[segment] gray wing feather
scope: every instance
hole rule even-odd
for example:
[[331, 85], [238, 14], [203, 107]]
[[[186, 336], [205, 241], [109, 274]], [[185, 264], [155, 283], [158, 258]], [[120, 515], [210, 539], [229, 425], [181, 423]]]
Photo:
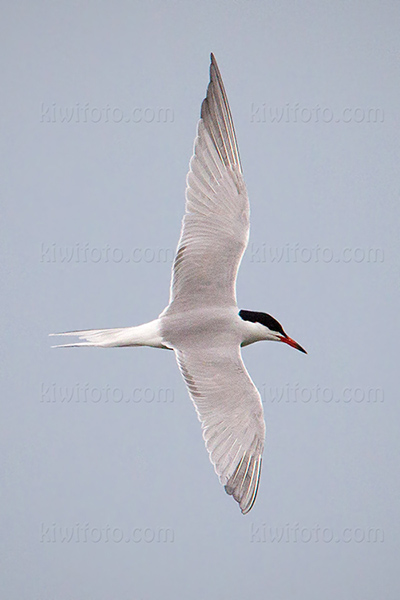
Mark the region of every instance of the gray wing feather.
[[243, 363], [239, 347], [227, 347], [208, 348], [200, 347], [175, 350], [177, 361], [202, 425], [205, 443], [216, 472], [227, 493], [232, 495], [239, 504], [243, 514], [249, 512], [255, 502], [260, 476], [265, 433], [265, 428], [261, 398]]
[[[210, 81], [202, 107], [187, 180], [185, 213], [179, 242], [172, 272], [170, 303], [162, 314], [164, 321], [164, 337], [169, 340], [168, 346], [174, 348], [179, 366], [203, 427], [203, 436], [215, 470], [226, 490], [238, 502], [243, 513], [247, 513], [253, 506], [259, 484], [265, 429], [261, 399], [243, 364], [238, 343], [229, 339], [230, 330], [209, 330], [205, 322], [207, 314], [216, 314], [218, 308], [236, 307], [236, 275], [249, 238], [249, 203], [243, 176], [232, 118], [222, 80], [215, 58], [211, 54]], [[196, 319], [201, 321], [194, 324], [193, 333], [189, 334], [187, 319]]]
[[232, 118], [222, 80], [215, 59], [212, 54], [210, 70], [210, 81], [202, 107], [187, 181], [185, 213], [179, 242], [172, 272], [170, 304], [166, 311], [170, 313], [205, 305], [224, 306], [237, 304], [235, 290], [237, 271], [249, 238], [249, 204], [243, 176]]

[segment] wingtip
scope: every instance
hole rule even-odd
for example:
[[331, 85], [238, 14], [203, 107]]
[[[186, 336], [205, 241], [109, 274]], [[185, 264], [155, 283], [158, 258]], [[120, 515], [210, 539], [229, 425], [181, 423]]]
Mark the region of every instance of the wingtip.
[[224, 488], [227, 494], [233, 497], [239, 505], [240, 510], [242, 515], [247, 515], [253, 507], [255, 503], [257, 494], [257, 490], [256, 490], [251, 502], [249, 503], [245, 503], [236, 497], [233, 489], [226, 485]]
[[217, 61], [213, 52], [210, 55], [210, 72], [214, 69], [218, 76], [221, 77]]
[[255, 492], [254, 490], [253, 496], [250, 503], [243, 507], [243, 509], [239, 504], [241, 511], [242, 515], [247, 515], [251, 510], [255, 504], [257, 496], [259, 484], [259, 480], [257, 481]]
[[[232, 476], [224, 487], [227, 494], [232, 496], [238, 503], [242, 514], [244, 515], [248, 514], [253, 507], [256, 500], [259, 486], [262, 462], [261, 454], [256, 460], [250, 480], [245, 484], [249, 469], [251, 457], [246, 462], [243, 457]], [[238, 483], [237, 479], [242, 471], [244, 478], [240, 477]], [[243, 469], [246, 469], [244, 475], [243, 474]]]

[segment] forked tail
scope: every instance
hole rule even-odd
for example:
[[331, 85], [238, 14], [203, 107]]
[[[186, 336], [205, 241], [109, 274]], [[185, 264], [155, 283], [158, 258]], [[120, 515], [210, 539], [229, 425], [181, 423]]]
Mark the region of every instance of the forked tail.
[[157, 320], [138, 326], [131, 327], [108, 329], [74, 331], [49, 335], [54, 336], [73, 336], [83, 341], [77, 341], [72, 343], [56, 345], [51, 347], [57, 348], [64, 347], [100, 347], [105, 348], [116, 347], [139, 346], [148, 346], [162, 348], [167, 348], [162, 342], [160, 332], [159, 321]]
[[49, 336], [71, 336], [78, 337], [79, 340], [84, 340], [71, 343], [51, 346], [55, 348], [66, 347], [87, 346], [102, 347], [114, 347], [130, 345], [129, 342], [133, 336], [128, 334], [128, 330], [134, 328], [119, 328], [117, 329], [89, 330], [76, 331], [53, 334]]

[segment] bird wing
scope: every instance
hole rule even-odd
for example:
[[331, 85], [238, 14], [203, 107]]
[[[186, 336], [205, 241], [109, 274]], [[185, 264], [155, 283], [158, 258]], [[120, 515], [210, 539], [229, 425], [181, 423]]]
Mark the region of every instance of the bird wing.
[[230, 109], [220, 73], [215, 58], [211, 54], [210, 79], [206, 97], [203, 102], [187, 180], [185, 214], [183, 220], [181, 234], [173, 266], [170, 295], [170, 304], [166, 312], [176, 312], [201, 306], [216, 305], [223, 306], [236, 304], [236, 277], [240, 262], [248, 242], [249, 232], [249, 203], [242, 172], [236, 138]]
[[260, 476], [265, 433], [265, 426], [260, 395], [249, 375], [242, 360], [239, 346], [233, 345], [207, 348], [201, 347], [175, 350], [177, 361], [202, 425], [205, 443], [216, 472], [227, 493], [232, 495], [239, 504], [243, 514], [249, 512], [255, 502]]

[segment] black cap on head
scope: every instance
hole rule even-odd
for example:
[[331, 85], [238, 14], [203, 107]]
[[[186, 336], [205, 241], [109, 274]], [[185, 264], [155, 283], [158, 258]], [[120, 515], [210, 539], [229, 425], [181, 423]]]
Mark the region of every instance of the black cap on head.
[[242, 319], [248, 321], [261, 324], [267, 327], [272, 331], [278, 332], [285, 337], [287, 336], [283, 329], [281, 325], [275, 318], [268, 314], [261, 312], [252, 311], [246, 310], [240, 310], [239, 315]]

